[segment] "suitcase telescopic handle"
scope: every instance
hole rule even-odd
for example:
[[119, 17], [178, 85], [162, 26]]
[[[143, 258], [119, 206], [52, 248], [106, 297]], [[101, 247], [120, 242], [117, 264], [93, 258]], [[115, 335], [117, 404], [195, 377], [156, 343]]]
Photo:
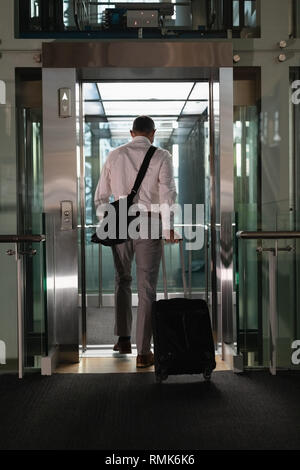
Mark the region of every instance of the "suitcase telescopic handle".
[[[179, 241], [180, 259], [181, 271], [183, 287], [184, 295], [185, 299], [187, 296], [187, 287], [185, 273], [184, 253], [183, 250], [183, 239], [180, 239]], [[168, 288], [167, 283], [166, 264], [164, 246], [165, 244], [163, 238], [162, 241], [162, 270], [163, 278], [164, 298], [168, 300]]]

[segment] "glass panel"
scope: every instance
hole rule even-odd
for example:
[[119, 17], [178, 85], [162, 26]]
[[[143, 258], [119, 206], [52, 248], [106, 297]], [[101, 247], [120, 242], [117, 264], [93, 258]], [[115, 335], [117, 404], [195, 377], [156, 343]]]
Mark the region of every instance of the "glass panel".
[[[235, 152], [235, 192], [238, 230], [255, 230], [288, 231], [299, 230], [299, 131], [299, 107], [298, 96], [300, 68], [293, 68], [290, 75], [291, 85], [291, 99], [290, 104], [291, 128], [284, 129], [282, 111], [270, 101], [260, 116], [255, 106], [235, 106], [234, 132]], [[272, 348], [269, 321], [273, 313], [277, 314], [276, 355], [277, 367], [290, 368], [299, 368], [299, 364], [293, 363], [293, 353], [297, 348], [293, 349], [293, 343], [299, 339], [299, 242], [291, 239], [284, 240], [242, 240], [238, 242], [238, 261], [237, 265], [238, 283], [239, 334], [238, 338], [240, 350], [244, 355], [245, 365], [252, 367], [261, 366], [270, 367], [270, 352]], [[293, 147], [290, 151], [290, 159], [284, 156], [281, 163], [279, 145], [286, 130], [288, 136], [292, 129], [293, 135]], [[274, 275], [276, 282], [276, 292], [270, 290], [270, 280]], [[259, 147], [260, 141], [264, 152], [261, 164], [259, 158]], [[260, 121], [260, 135], [258, 136], [258, 121]]]
[[[19, 13], [20, 35], [26, 37], [56, 37], [57, 33], [64, 34], [67, 38], [72, 32], [76, 37], [89, 39], [98, 38], [138, 38], [142, 28], [143, 37], [151, 39], [156, 38], [160, 39], [170, 36], [174, 41], [189, 38], [227, 38], [227, 31], [235, 28], [234, 37], [239, 37], [244, 27], [255, 28], [256, 24], [256, 1], [236, 0], [231, 1], [209, 0], [196, 0], [181, 2], [179, 0], [147, 1], [124, 0], [115, 2], [109, 0], [105, 2], [90, 0], [58, 0], [50, 2], [51, 8], [42, 9], [42, 0], [19, 0]], [[133, 23], [127, 26], [127, 10], [145, 10], [145, 9], [157, 11], [157, 22], [150, 27], [139, 28], [139, 24], [133, 27]], [[258, 31], [251, 32], [251, 37], [258, 37]]]
[[[278, 328], [277, 351], [277, 361], [278, 367], [293, 367], [291, 360], [293, 351], [291, 347], [294, 340], [300, 338], [295, 331], [299, 316], [296, 299], [297, 277], [296, 271], [297, 269], [297, 261], [299, 261], [299, 252], [297, 248], [298, 243], [294, 240], [280, 240], [278, 243], [279, 250], [287, 249], [291, 247], [293, 251], [278, 251], [276, 270], [277, 295], [276, 296], [277, 302]], [[277, 230], [293, 230], [294, 226], [294, 218], [291, 212], [278, 211], [274, 220], [274, 225]], [[285, 295], [280, 295], [282, 291]]]
[[[239, 241], [239, 255], [243, 268], [240, 272], [240, 292], [243, 309], [239, 319], [240, 335], [241, 350], [244, 354], [246, 365], [252, 367], [259, 366], [270, 367], [270, 352], [272, 348], [271, 342], [269, 321], [272, 314], [271, 307], [272, 302], [269, 282], [273, 272], [276, 280], [275, 302], [277, 319], [276, 326], [277, 330], [276, 343], [276, 363], [278, 368], [296, 368], [300, 365], [292, 362], [292, 357], [294, 350], [291, 344], [299, 338], [297, 300], [297, 268], [299, 261], [299, 255], [298, 242], [291, 240], [279, 240], [277, 245], [278, 251], [275, 260], [275, 272], [270, 269], [270, 257], [275, 255], [269, 249], [275, 252], [276, 244], [275, 240], [265, 240], [261, 241], [251, 240]], [[271, 213], [264, 222], [268, 224], [269, 230], [283, 230], [288, 231], [293, 230], [290, 213], [281, 212], [275, 215]], [[261, 248], [266, 251], [257, 253], [257, 248]]]
[[[260, 213], [259, 186], [259, 176], [258, 172], [259, 164], [258, 139], [258, 110], [257, 106], [250, 104], [246, 105], [234, 105], [234, 187], [237, 230], [258, 230]], [[263, 364], [263, 349], [262, 344], [263, 338], [262, 312], [260, 303], [261, 297], [261, 260], [256, 253], [257, 242], [254, 240], [238, 241], [237, 251], [238, 255], [236, 262], [236, 273], [237, 291], [236, 295], [238, 332], [238, 342], [240, 349], [244, 356], [245, 364], [251, 366]], [[247, 90], [244, 88], [244, 97]]]
[[254, 0], [250, 1], [246, 0], [244, 3], [244, 11], [245, 19], [244, 23], [246, 27], [256, 27], [256, 0], [252, 1]]
[[[41, 109], [19, 109], [19, 125], [18, 129], [19, 141], [19, 177], [25, 183], [19, 199], [20, 208], [18, 233], [28, 234], [45, 234], [45, 225], [43, 215], [43, 167], [42, 144], [42, 126]], [[45, 243], [27, 243], [19, 248], [25, 252], [36, 251], [35, 256], [23, 255], [24, 305], [25, 367], [40, 367], [40, 358], [47, 353], [45, 317], [46, 313], [45, 305], [46, 301], [45, 256]]]
[[[9, 250], [14, 250], [14, 244], [0, 244], [0, 295], [1, 299], [0, 320], [0, 373], [6, 371], [17, 371], [18, 367], [17, 318], [17, 281], [17, 268], [14, 256], [7, 256], [6, 253]], [[2, 230], [6, 227], [1, 224], [1, 234], [3, 234]]]
[[[0, 244], [0, 296], [1, 300], [0, 317], [0, 372], [4, 371], [16, 371], [18, 358], [17, 347], [17, 284], [16, 263], [14, 257], [5, 255], [8, 249], [14, 249], [14, 244]], [[15, 109], [7, 105], [0, 105], [0, 215], [0, 234], [7, 234], [16, 233], [16, 165], [15, 142], [15, 122], [16, 116]]]
[[74, 11], [74, 0], [63, 0], [63, 21], [65, 28], [69, 30], [71, 29], [75, 29], [76, 25], [75, 26]]
[[240, 1], [238, 0], [233, 0], [233, 25], [234, 27], [238, 27], [240, 24]]

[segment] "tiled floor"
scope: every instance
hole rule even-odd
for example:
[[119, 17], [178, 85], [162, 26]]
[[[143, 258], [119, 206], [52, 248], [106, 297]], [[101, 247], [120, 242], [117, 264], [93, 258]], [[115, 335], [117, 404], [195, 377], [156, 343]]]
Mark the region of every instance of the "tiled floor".
[[[154, 367], [150, 367], [145, 369], [136, 369], [136, 357], [132, 355], [125, 356], [117, 355], [114, 357], [85, 357], [81, 358], [80, 363], [72, 364], [63, 364], [58, 366], [55, 373], [121, 373], [144, 372], [154, 371]], [[216, 360], [217, 366], [215, 371], [220, 371], [229, 370], [229, 369], [219, 356], [216, 356]]]

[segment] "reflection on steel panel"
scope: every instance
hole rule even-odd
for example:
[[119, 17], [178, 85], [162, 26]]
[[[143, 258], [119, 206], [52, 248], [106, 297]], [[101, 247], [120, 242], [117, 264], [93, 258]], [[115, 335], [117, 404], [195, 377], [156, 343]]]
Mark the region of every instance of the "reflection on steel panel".
[[43, 67], [71, 67], [133, 67], [137, 68], [144, 67], [232, 67], [232, 44], [227, 42], [144, 42], [134, 41], [128, 42], [124, 41], [120, 42], [82, 42], [78, 43], [70, 42], [61, 42], [43, 43]]
[[[61, 230], [61, 201], [69, 201], [73, 206], [73, 218], [77, 221], [77, 174], [75, 96], [76, 71], [72, 69], [43, 69], [43, 141], [44, 163], [44, 210], [54, 218], [54, 271], [46, 274], [53, 277], [55, 291], [54, 308], [48, 311], [49, 322], [55, 328], [55, 332], [52, 331], [52, 339], [55, 338], [67, 361], [75, 361], [79, 359], [78, 339], [78, 309], [77, 305], [78, 283], [77, 236], [77, 229]], [[58, 90], [62, 88], [70, 88], [72, 98], [72, 117], [61, 119], [59, 115]]]
[[233, 334], [233, 330], [234, 326], [233, 321], [233, 223], [234, 199], [233, 176], [233, 82], [233, 68], [221, 68], [220, 71], [220, 196], [220, 218], [221, 222], [220, 235], [220, 260], [221, 294], [222, 334], [222, 341], [229, 344], [234, 341]]

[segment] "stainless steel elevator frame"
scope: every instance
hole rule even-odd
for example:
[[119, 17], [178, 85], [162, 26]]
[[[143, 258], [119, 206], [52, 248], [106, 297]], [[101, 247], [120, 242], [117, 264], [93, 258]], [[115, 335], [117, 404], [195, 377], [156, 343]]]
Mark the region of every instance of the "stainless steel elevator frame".
[[[77, 155], [81, 162], [81, 185], [84, 178], [82, 163], [82, 137], [76, 150], [76, 127], [82, 116], [80, 89], [80, 81], [123, 80], [161, 80], [212, 79], [216, 71], [219, 73], [220, 93], [220, 208], [221, 227], [220, 231], [221, 253], [219, 267], [216, 249], [216, 200], [212, 198], [214, 217], [211, 221], [211, 229], [215, 236], [215, 250], [211, 267], [216, 289], [221, 286], [221, 306], [216, 294], [213, 311], [213, 321], [216, 341], [234, 343], [233, 332], [233, 267], [232, 263], [233, 247], [233, 80], [232, 59], [232, 44], [225, 42], [216, 42], [202, 41], [197, 42], [113, 41], [111, 42], [56, 42], [43, 44], [43, 101], [45, 212], [51, 212], [56, 218], [55, 230], [56, 264], [54, 276], [55, 280], [55, 305], [52, 312], [48, 312], [48, 316], [55, 316], [56, 336], [53, 341], [58, 344], [64, 354], [60, 359], [74, 362], [79, 360], [78, 315], [77, 297], [78, 269], [77, 232], [74, 223], [72, 231], [61, 232], [59, 225], [60, 216], [59, 203], [63, 200], [70, 200], [73, 204], [73, 221], [77, 221]], [[72, 117], [62, 119], [58, 115], [58, 88], [71, 88], [72, 104]], [[210, 164], [215, 163], [214, 146], [211, 146]], [[81, 235], [84, 241], [84, 226]], [[60, 281], [61, 285], [56, 293]], [[86, 303], [84, 298], [82, 306]]]

